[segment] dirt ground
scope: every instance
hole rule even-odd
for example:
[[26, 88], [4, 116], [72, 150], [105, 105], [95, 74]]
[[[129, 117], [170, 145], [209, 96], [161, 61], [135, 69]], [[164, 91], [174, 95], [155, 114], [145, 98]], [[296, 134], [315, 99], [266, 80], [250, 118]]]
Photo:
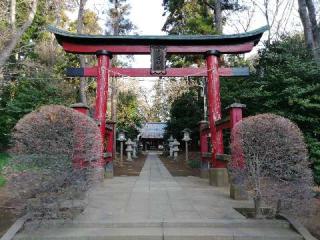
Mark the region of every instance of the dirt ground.
[[146, 157], [147, 156], [143, 154], [139, 154], [138, 158], [133, 161], [129, 162], [126, 160], [126, 156], [124, 156], [123, 167], [121, 167], [120, 168], [119, 163], [120, 160], [118, 156], [116, 160], [114, 163], [114, 176], [139, 176], [140, 173], [145, 162]]
[[0, 188], [0, 238], [7, 230], [16, 220], [21, 214], [22, 212], [22, 207], [20, 203], [10, 196], [6, 186], [4, 186]]
[[[185, 155], [181, 153], [178, 157], [177, 161], [173, 161], [173, 160], [168, 157], [170, 156], [161, 155], [159, 156], [161, 160], [172, 176], [200, 176], [200, 169], [194, 168], [192, 168], [186, 164], [185, 159]], [[190, 152], [189, 155], [189, 159], [192, 160], [199, 160], [200, 156], [199, 153], [195, 152]]]
[[319, 188], [315, 188], [315, 191], [319, 193], [317, 198], [314, 200], [313, 205], [313, 210], [311, 216], [302, 218], [299, 219], [299, 221], [303, 223], [308, 229], [312, 234], [315, 237], [320, 240], [320, 194], [320, 188], [318, 187]]

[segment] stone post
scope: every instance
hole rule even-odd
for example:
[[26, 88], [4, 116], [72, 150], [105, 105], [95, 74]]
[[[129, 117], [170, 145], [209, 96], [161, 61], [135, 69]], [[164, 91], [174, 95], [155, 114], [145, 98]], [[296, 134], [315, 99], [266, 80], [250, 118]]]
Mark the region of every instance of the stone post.
[[174, 139], [172, 135], [171, 134], [169, 140], [168, 138], [169, 152], [169, 157], [172, 158], [173, 158], [173, 147], [172, 142], [173, 144]]
[[82, 113], [83, 114], [88, 115], [89, 109], [90, 108], [86, 105], [82, 103], [75, 103], [71, 105], [70, 104], [70, 108], [72, 108], [78, 112]]
[[131, 157], [136, 158], [137, 158], [137, 140], [136, 138], [133, 142], [133, 156]]
[[123, 145], [124, 141], [126, 141], [125, 135], [125, 131], [120, 131], [118, 137], [118, 139], [116, 140], [120, 141], [120, 164], [119, 164], [121, 168], [123, 165]]
[[[247, 200], [248, 198], [248, 192], [246, 191], [246, 187], [241, 179], [231, 179], [230, 188], [230, 197], [235, 200]], [[230, 121], [230, 125], [231, 131], [237, 123], [242, 120], [243, 116], [243, 109], [245, 109], [246, 105], [238, 103], [234, 103], [227, 107], [228, 111], [229, 109]], [[239, 168], [243, 168], [245, 164], [245, 160], [243, 154], [240, 144], [234, 144], [233, 142], [233, 146], [238, 146], [234, 148], [232, 152], [231, 161]], [[231, 140], [234, 141], [234, 139]]]
[[210, 156], [208, 156], [209, 152], [209, 148], [208, 135], [210, 131], [209, 129], [208, 122], [204, 120], [199, 122], [200, 142], [201, 163], [200, 176], [202, 178], [208, 178], [209, 176], [209, 169], [210, 159], [212, 158], [211, 154]]
[[191, 134], [191, 130], [187, 128], [182, 131], [184, 135], [183, 139], [181, 140], [185, 141], [185, 163], [188, 164], [189, 160], [188, 146], [188, 142], [191, 141], [190, 134]]

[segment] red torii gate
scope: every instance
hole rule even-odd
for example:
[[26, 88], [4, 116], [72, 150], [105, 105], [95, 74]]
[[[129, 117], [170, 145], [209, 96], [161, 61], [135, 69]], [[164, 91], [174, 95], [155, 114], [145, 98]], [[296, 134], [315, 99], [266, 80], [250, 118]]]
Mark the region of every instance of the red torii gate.
[[[105, 139], [106, 131], [106, 118], [108, 86], [109, 77], [119, 77], [123, 75], [133, 77], [153, 77], [157, 76], [168, 77], [201, 76], [207, 77], [208, 109], [208, 115], [212, 146], [211, 166], [215, 168], [225, 168], [227, 163], [217, 160], [216, 155], [223, 154], [223, 147], [222, 128], [216, 127], [216, 121], [221, 120], [220, 82], [219, 76], [247, 76], [249, 72], [247, 68], [219, 68], [219, 58], [221, 54], [238, 54], [250, 52], [255, 45], [259, 42], [262, 35], [268, 28], [264, 27], [246, 33], [230, 35], [175, 35], [153, 36], [140, 36], [136, 35], [124, 36], [94, 35], [77, 34], [64, 31], [49, 25], [49, 31], [55, 34], [56, 39], [66, 52], [78, 54], [83, 54], [96, 55], [98, 60], [98, 65], [94, 67], [80, 68], [71, 68], [67, 70], [67, 75], [71, 76], [90, 77], [97, 77], [97, 82], [95, 119], [99, 125], [102, 139]], [[133, 55], [150, 54], [158, 51], [162, 51], [156, 60], [165, 62], [165, 55], [203, 55], [206, 60], [207, 68], [175, 68], [163, 69], [135, 68], [110, 68], [110, 60], [113, 55]], [[98, 166], [105, 166], [103, 158]]]

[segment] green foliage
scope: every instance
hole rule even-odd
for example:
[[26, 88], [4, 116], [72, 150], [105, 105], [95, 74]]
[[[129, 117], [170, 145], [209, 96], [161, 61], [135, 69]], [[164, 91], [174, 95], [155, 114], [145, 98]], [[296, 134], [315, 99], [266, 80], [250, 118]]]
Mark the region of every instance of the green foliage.
[[4, 185], [6, 182], [6, 180], [4, 176], [3, 177], [1, 173], [3, 169], [6, 165], [7, 165], [10, 158], [10, 156], [8, 154], [4, 153], [0, 153], [0, 187]]
[[130, 4], [127, 3], [127, 0], [120, 0], [116, 1], [110, 0], [108, 1], [113, 5], [109, 9], [107, 13], [109, 19], [108, 20], [106, 26], [107, 28], [106, 33], [112, 35], [123, 35], [128, 34], [132, 31], [136, 29], [136, 27], [132, 22], [129, 17], [130, 13], [130, 8], [131, 10]]
[[117, 113], [117, 128], [123, 130], [127, 131], [127, 137], [132, 139], [136, 137], [138, 133], [138, 132], [137, 128], [141, 126], [142, 118], [139, 112], [137, 95], [131, 91], [126, 91], [128, 92], [119, 92], [118, 98]]
[[266, 112], [273, 113], [286, 117], [295, 122], [303, 132], [309, 148], [310, 158], [313, 163], [316, 183], [320, 184], [320, 108], [320, 99], [319, 95], [320, 85], [319, 81], [320, 75], [320, 68], [312, 59], [305, 46], [302, 36], [297, 35], [284, 37], [280, 40], [272, 43], [266, 48], [259, 52], [259, 60], [255, 66], [256, 72], [248, 79], [242, 79], [236, 80], [226, 79], [221, 82], [221, 94], [223, 103], [225, 106], [235, 101], [240, 101], [247, 105], [247, 115], [253, 115]]
[[213, 22], [213, 17], [212, 13], [208, 7], [200, 1], [193, 0], [189, 1], [181, 0], [171, 0], [165, 2], [165, 9], [169, 14], [163, 28], [164, 31], [169, 32], [169, 34], [211, 34], [215, 33]]
[[44, 75], [40, 75], [35, 78], [22, 78], [17, 81], [10, 83], [8, 83], [0, 93], [0, 150], [5, 148], [9, 145], [11, 131], [19, 119], [28, 113], [38, 108], [42, 105], [51, 104], [69, 104], [74, 101], [72, 97], [72, 91], [68, 92], [69, 86], [60, 80], [54, 79]]
[[194, 91], [190, 91], [183, 94], [175, 100], [172, 104], [170, 112], [170, 119], [167, 124], [166, 133], [167, 138], [171, 133], [176, 139], [181, 139], [183, 135], [181, 131], [186, 128], [190, 128], [192, 132], [191, 134], [192, 142], [197, 144], [199, 137], [199, 133], [198, 122], [202, 120], [202, 108], [203, 110], [202, 102], [197, 96]]

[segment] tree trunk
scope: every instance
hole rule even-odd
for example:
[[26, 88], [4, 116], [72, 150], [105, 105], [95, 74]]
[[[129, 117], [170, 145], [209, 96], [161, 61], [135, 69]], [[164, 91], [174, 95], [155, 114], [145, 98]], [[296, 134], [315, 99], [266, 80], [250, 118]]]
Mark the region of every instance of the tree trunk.
[[[114, 128], [116, 129], [117, 127], [116, 120], [117, 122], [117, 92], [118, 94], [117, 87], [117, 82], [116, 78], [113, 78], [111, 84], [111, 90], [112, 88], [111, 97], [111, 118], [113, 122], [115, 122]], [[113, 19], [113, 27], [112, 31], [113, 35], [120, 35], [120, 26], [119, 19], [120, 15], [119, 10], [119, 2], [118, 0], [114, 0], [113, 3], [115, 11], [117, 12], [116, 19]], [[116, 154], [116, 132], [114, 132], [113, 139], [113, 156], [117, 155]], [[112, 61], [114, 66], [117, 62], [117, 57], [115, 56]]]
[[[116, 125], [117, 119], [117, 104], [118, 96], [117, 81], [115, 77], [114, 79], [112, 92], [113, 92], [112, 100], [111, 98], [112, 104], [112, 121], [116, 122], [115, 123], [114, 127], [116, 130], [117, 124]], [[116, 154], [116, 132], [115, 130], [113, 137], [113, 155], [115, 158]]]
[[11, 0], [10, 3], [10, 23], [11, 29], [14, 33], [16, 29], [16, 0]]
[[261, 204], [261, 196], [256, 196], [254, 199], [255, 216], [255, 218], [261, 218], [263, 217], [262, 213]]
[[21, 27], [14, 32], [12, 32], [12, 34], [10, 38], [4, 48], [1, 50], [0, 55], [0, 69], [1, 69], [10, 56], [12, 52], [21, 39], [22, 36], [28, 28], [29, 28], [33, 21], [34, 17], [36, 13], [38, 1], [37, 0], [33, 0], [30, 5], [30, 10], [29, 15], [27, 19]]
[[214, 6], [214, 22], [217, 33], [218, 34], [222, 34], [222, 13], [221, 4], [220, 0], [216, 0]]
[[316, 61], [319, 62], [320, 60], [320, 48], [319, 50], [320, 42], [320, 35], [319, 28], [317, 23], [315, 6], [314, 5], [313, 0], [305, 0], [308, 11], [310, 22], [313, 41], [313, 54], [314, 56]]
[[306, 0], [298, 0], [299, 12], [300, 18], [303, 26], [304, 32], [304, 36], [306, 43], [308, 49], [313, 52], [314, 45], [313, 41], [311, 25], [308, 13], [307, 8]]
[[[79, 7], [77, 22], [77, 33], [80, 34], [82, 33], [83, 29], [83, 23], [84, 7], [86, 3], [87, 0], [80, 0]], [[87, 105], [86, 89], [87, 83], [87, 79], [84, 77], [80, 77], [80, 87], [79, 91], [80, 95], [80, 100], [83, 104]], [[81, 55], [79, 55], [79, 57], [80, 67], [83, 68], [85, 67], [85, 57]]]

